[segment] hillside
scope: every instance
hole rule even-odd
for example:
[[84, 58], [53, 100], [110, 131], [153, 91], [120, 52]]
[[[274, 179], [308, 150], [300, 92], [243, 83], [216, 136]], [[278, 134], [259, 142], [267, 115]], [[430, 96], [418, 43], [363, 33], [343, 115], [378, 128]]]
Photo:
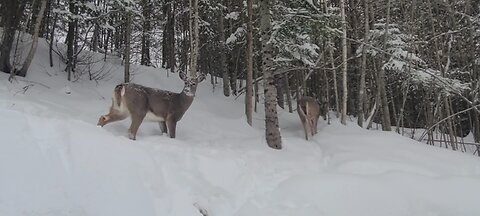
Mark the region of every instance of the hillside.
[[[344, 126], [334, 119], [331, 125], [319, 122], [319, 133], [310, 141], [304, 141], [302, 127], [297, 115], [283, 111], [279, 113], [284, 150], [269, 149], [265, 143], [262, 112], [255, 114], [253, 129], [244, 120], [243, 99], [224, 98], [219, 87], [214, 93], [208, 79], [200, 84], [195, 101], [178, 125], [176, 140], [160, 134], [158, 124], [145, 122], [141, 125], [136, 141], [129, 140], [127, 134], [129, 120], [111, 124], [101, 128], [96, 126], [99, 115], [107, 113], [114, 86], [121, 82], [122, 68], [118, 59], [109, 59], [108, 66], [112, 73], [109, 78], [98, 82], [85, 80], [68, 83], [57, 58], [55, 68], [48, 67], [46, 44], [42, 40], [28, 75], [12, 83], [7, 82], [8, 75], [0, 72], [0, 215], [70, 215], [74, 216], [133, 215], [184, 216], [201, 215], [199, 209], [207, 210], [209, 216], [224, 215], [266, 216], [275, 215], [301, 216], [306, 215], [355, 216], [472, 216], [480, 214], [480, 160], [476, 157], [426, 145], [390, 132], [370, 131], [359, 128], [353, 121]], [[179, 92], [183, 84], [175, 73], [169, 76], [161, 69], [134, 66], [134, 82], [148, 86]]]

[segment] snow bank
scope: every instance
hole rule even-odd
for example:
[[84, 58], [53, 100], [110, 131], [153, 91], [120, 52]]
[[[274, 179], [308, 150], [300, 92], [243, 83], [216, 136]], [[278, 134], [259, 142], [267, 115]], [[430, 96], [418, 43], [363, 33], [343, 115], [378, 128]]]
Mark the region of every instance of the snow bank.
[[[480, 160], [472, 156], [429, 146], [389, 132], [368, 131], [357, 127], [352, 122], [346, 127], [335, 122], [330, 126], [321, 121], [318, 135], [308, 142], [303, 139], [302, 127], [297, 116], [283, 111], [279, 112], [284, 149], [279, 151], [268, 148], [264, 140], [262, 113], [255, 115], [253, 129], [244, 120], [243, 101], [223, 97], [220, 91], [212, 93], [210, 84], [205, 82], [200, 85], [195, 101], [177, 126], [177, 140], [160, 135], [158, 124], [143, 122], [135, 142], [127, 138], [128, 120], [100, 128], [95, 125], [100, 115], [107, 112], [113, 87], [121, 81], [121, 66], [109, 80], [98, 83], [88, 81], [66, 82], [61, 66], [51, 68], [37, 55], [29, 75], [12, 84], [7, 82], [7, 75], [0, 73], [0, 208], [0, 215], [100, 215], [139, 215], [184, 216], [201, 215], [199, 208], [206, 210], [210, 216], [221, 215], [268, 215], [397, 216], [478, 215], [480, 211]], [[136, 66], [134, 82], [179, 92], [183, 83], [174, 75], [167, 77], [165, 71]], [[64, 93], [67, 87], [71, 94]]]

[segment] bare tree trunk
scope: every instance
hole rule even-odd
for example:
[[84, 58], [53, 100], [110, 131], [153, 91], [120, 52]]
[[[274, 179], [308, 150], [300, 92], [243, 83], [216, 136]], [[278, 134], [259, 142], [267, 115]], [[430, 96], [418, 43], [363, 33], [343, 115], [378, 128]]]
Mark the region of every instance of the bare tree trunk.
[[[175, 52], [175, 0], [169, 0], [165, 3], [163, 12], [166, 16], [166, 22], [164, 26], [163, 38], [162, 45], [162, 67], [169, 69], [172, 74], [175, 70], [176, 65]], [[186, 54], [186, 50], [184, 53]]]
[[220, 70], [223, 77], [223, 90], [224, 96], [230, 96], [230, 81], [227, 67], [226, 62], [226, 54], [227, 56], [225, 41], [224, 17], [224, 14], [222, 8], [219, 13], [219, 38], [220, 42], [219, 46], [220, 50]]
[[[74, 57], [75, 59], [74, 53], [75, 33], [76, 25], [77, 21], [73, 18], [69, 21], [68, 26], [68, 30], [66, 39], [67, 49], [67, 68], [66, 66], [67, 77], [68, 81], [71, 81], [71, 77], [74, 70]], [[76, 15], [76, 7], [75, 2], [74, 0], [70, 0], [69, 3], [69, 11], [74, 15]]]
[[196, 77], [197, 75], [197, 66], [199, 38], [199, 33], [198, 18], [199, 20], [198, 11], [198, 0], [190, 0], [190, 32], [191, 50], [190, 71], [189, 73], [190, 77]]
[[330, 118], [329, 114], [330, 104], [330, 89], [327, 72], [326, 70], [323, 70], [325, 85], [326, 92], [325, 99], [326, 104], [322, 104], [323, 108], [324, 106], [325, 116], [323, 117], [327, 118], [327, 122], [330, 126]]
[[253, 0], [247, 0], [247, 11], [248, 15], [247, 28], [247, 70], [246, 87], [245, 104], [245, 112], [248, 124], [252, 127], [253, 105], [252, 107], [253, 89], [253, 22]]
[[347, 40], [346, 42], [347, 36], [347, 27], [345, 9], [345, 0], [340, 0], [341, 15], [342, 23], [342, 44], [341, 42], [342, 50], [342, 66], [343, 88], [342, 106], [341, 123], [345, 125], [346, 125], [347, 111], [347, 98], [348, 94], [347, 83]]
[[56, 23], [58, 19], [58, 13], [55, 13], [50, 34], [49, 54], [49, 59], [50, 67], [53, 67], [53, 46], [55, 35]]
[[2, 21], [3, 29], [2, 40], [0, 46], [0, 70], [6, 73], [10, 73], [13, 69], [10, 60], [10, 56], [12, 47], [15, 37], [16, 31], [22, 16], [25, 5], [25, 1], [8, 0], [10, 1], [2, 2]]
[[125, 55], [124, 75], [124, 82], [126, 83], [130, 82], [130, 57], [131, 43], [130, 45], [131, 39], [131, 30], [132, 20], [131, 16], [132, 16], [130, 12], [127, 12], [126, 17], [126, 30], [125, 35], [126, 33], [125, 42], [125, 51], [124, 55]]
[[277, 98], [277, 103], [283, 110], [285, 107], [284, 86], [283, 77], [284, 76], [282, 76], [276, 75], [278, 76], [274, 76], [275, 84], [276, 82]]
[[291, 95], [290, 86], [288, 78], [288, 76], [286, 73], [283, 78], [284, 82], [284, 85], [286, 89], [286, 95], [287, 101], [289, 112], [290, 113], [294, 112], [293, 111], [292, 100]]
[[274, 74], [272, 55], [273, 48], [270, 40], [272, 27], [271, 24], [271, 17], [270, 10], [271, 6], [275, 4], [273, 0], [260, 0], [260, 14], [261, 18], [260, 23], [260, 29], [262, 40], [262, 48], [263, 58], [262, 63], [265, 103], [265, 112], [266, 134], [266, 140], [269, 147], [276, 149], [281, 149], [282, 145], [276, 106], [277, 106], [276, 99], [276, 90], [274, 84], [274, 79], [273, 72]]
[[[385, 131], [392, 131], [391, 127], [390, 112], [389, 110], [387, 94], [386, 93], [385, 72], [384, 68], [383, 68], [378, 71], [378, 82], [377, 80], [378, 89], [380, 96], [382, 111], [382, 129]], [[387, 9], [385, 33], [385, 46], [388, 39], [389, 32], [390, 10], [390, 0], [388, 0], [387, 3]]]
[[[51, 25], [52, 25], [51, 31], [48, 33], [50, 34], [49, 41], [49, 59], [50, 67], [53, 67], [53, 46], [55, 35], [56, 24], [58, 19], [58, 13], [55, 13], [53, 20]], [[50, 11], [51, 9], [53, 14], [53, 3], [54, 5], [53, 1], [50, 5]], [[58, 5], [58, 0], [57, 3]], [[52, 1], [54, 0], [50, 0]]]
[[338, 90], [337, 77], [337, 73], [332, 50], [329, 51], [331, 65], [332, 69], [332, 76], [334, 88], [335, 104], [336, 117], [337, 117], [338, 119], [340, 110], [339, 107], [339, 97]]
[[22, 67], [18, 72], [19, 77], [20, 76], [25, 77], [30, 66], [36, 51], [38, 43], [39, 32], [40, 24], [41, 24], [46, 6], [47, 0], [42, 0], [41, 2], [40, 9], [36, 18], [33, 34], [32, 39], [32, 43], [31, 48]]
[[174, 73], [176, 67], [175, 44], [175, 2], [174, 0], [171, 4], [171, 8], [169, 16], [169, 20], [171, 20], [171, 26], [169, 37], [170, 51], [169, 56], [169, 60], [170, 72], [173, 73]]
[[151, 32], [151, 21], [152, 7], [150, 0], [142, 0], [141, 5], [142, 3], [143, 22], [142, 40], [141, 47], [141, 65], [143, 65], [150, 66], [151, 64], [150, 54]]
[[365, 33], [364, 40], [365, 45], [364, 43], [362, 50], [362, 61], [360, 79], [359, 93], [358, 104], [358, 119], [357, 124], [361, 127], [363, 127], [364, 117], [365, 113], [364, 112], [364, 102], [365, 96], [366, 82], [365, 84], [366, 68], [367, 61], [366, 52], [366, 45], [368, 41], [369, 23], [369, 21], [368, 0], [363, 0], [364, 2], [364, 10], [365, 20], [364, 29]]

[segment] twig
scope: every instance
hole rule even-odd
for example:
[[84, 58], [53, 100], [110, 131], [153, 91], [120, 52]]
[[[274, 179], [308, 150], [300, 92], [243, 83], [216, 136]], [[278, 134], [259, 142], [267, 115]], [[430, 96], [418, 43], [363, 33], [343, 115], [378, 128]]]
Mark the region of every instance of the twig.
[[443, 122], [455, 116], [468, 111], [474, 109], [478, 107], [480, 107], [480, 105], [476, 105], [464, 110], [458, 112], [446, 117], [443, 119], [437, 122], [425, 131], [419, 139], [418, 141], [421, 141], [425, 137], [427, 133], [433, 129], [438, 125]]
[[201, 207], [200, 207], [198, 203], [194, 203], [193, 206], [195, 206], [198, 210], [202, 216], [208, 216], [208, 214], [207, 210]]

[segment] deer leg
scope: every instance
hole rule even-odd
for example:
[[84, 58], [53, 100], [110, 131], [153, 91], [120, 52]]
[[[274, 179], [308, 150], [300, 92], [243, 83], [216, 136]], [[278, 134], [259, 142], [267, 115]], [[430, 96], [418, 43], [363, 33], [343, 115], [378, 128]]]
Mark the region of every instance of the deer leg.
[[315, 127], [314, 129], [315, 125], [314, 120], [312, 119], [309, 120], [310, 129], [310, 133], [312, 136], [312, 138], [315, 134]]
[[139, 128], [145, 116], [145, 115], [141, 116], [131, 116], [131, 117], [132, 120], [131, 125], [128, 131], [129, 133], [129, 138], [133, 140], [136, 140], [136, 135]]
[[170, 137], [171, 138], [175, 138], [176, 134], [176, 123], [178, 122], [174, 121], [176, 120], [170, 119], [166, 121], [168, 133]]
[[310, 125], [308, 121], [308, 120], [304, 121], [303, 123], [305, 134], [305, 139], [308, 140], [308, 138], [310, 131]]
[[165, 133], [169, 133], [167, 131], [167, 127], [165, 121], [160, 121], [159, 124], [162, 134]]

